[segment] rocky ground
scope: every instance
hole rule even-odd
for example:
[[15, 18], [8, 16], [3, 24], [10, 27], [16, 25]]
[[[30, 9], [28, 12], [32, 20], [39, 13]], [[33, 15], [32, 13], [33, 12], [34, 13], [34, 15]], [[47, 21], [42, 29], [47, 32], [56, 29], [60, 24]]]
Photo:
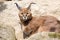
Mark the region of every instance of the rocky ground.
[[12, 29], [12, 27], [8, 25], [0, 24], [0, 40], [16, 40], [15, 31], [13, 27]]
[[[35, 15], [36, 17], [39, 16], [50, 15], [56, 17], [59, 21], [60, 19], [60, 0], [24, 0], [20, 1], [11, 1], [7, 2], [9, 1], [1, 2], [0, 3], [0, 24], [6, 25], [5, 26], [7, 25], [14, 28], [15, 29], [15, 33], [17, 40], [23, 40], [22, 36], [23, 37], [22, 35], [21, 26], [19, 23], [20, 20], [19, 19], [18, 15], [19, 11], [14, 3], [17, 2], [19, 5], [20, 6], [23, 8], [24, 7], [28, 7], [28, 6], [31, 2], [35, 2], [37, 4], [33, 4], [31, 7], [31, 11], [34, 17]], [[40, 34], [36, 34], [31, 37], [25, 40], [42, 40], [40, 39], [44, 40], [48, 40], [48, 39], [51, 40], [58, 40], [60, 39], [55, 39], [53, 38], [49, 39], [49, 37], [47, 38], [47, 37], [44, 39], [39, 37], [41, 36], [37, 36], [42, 34]], [[2, 26], [3, 25], [1, 25], [1, 26]], [[44, 34], [45, 34], [45, 33], [44, 32]], [[36, 36], [36, 37], [35, 38], [35, 36]], [[36, 38], [38, 39], [35, 39]]]

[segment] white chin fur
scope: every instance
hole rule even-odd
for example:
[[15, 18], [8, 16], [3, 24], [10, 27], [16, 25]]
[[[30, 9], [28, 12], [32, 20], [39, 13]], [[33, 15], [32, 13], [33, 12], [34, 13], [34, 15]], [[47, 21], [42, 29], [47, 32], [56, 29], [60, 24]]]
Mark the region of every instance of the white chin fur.
[[27, 17], [23, 17], [23, 20], [26, 21], [27, 19]]

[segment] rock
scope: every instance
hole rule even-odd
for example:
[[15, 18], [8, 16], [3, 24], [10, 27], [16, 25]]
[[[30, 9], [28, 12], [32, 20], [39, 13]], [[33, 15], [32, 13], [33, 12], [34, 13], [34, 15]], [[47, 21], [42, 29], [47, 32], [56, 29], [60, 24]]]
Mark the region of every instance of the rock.
[[0, 40], [16, 40], [15, 33], [15, 32], [14, 28], [8, 26], [4, 26], [0, 25]]
[[[40, 32], [42, 33], [37, 33], [31, 36], [27, 39], [25, 40], [60, 40], [60, 33], [48, 32]], [[56, 36], [55, 37], [55, 35], [56, 35]], [[59, 36], [59, 37], [58, 38], [58, 36]]]

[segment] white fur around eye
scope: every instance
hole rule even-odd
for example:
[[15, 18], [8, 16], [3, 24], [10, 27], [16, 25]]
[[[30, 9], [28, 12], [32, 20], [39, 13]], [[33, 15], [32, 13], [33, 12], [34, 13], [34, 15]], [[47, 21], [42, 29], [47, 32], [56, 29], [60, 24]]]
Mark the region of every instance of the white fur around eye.
[[23, 14], [22, 12], [21, 14]]
[[27, 16], [31, 16], [32, 15], [28, 13]]
[[23, 14], [19, 14], [19, 16], [23, 16]]

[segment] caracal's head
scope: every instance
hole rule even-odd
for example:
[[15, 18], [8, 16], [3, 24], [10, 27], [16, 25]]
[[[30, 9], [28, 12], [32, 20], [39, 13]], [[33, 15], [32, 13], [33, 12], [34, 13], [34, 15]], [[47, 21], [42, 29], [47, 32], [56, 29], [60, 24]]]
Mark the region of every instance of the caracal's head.
[[32, 18], [32, 14], [30, 9], [31, 5], [32, 4], [36, 4], [34, 3], [30, 3], [30, 5], [26, 8], [22, 8], [19, 6], [17, 5], [19, 4], [15, 3], [20, 12], [19, 12], [18, 16], [19, 15], [20, 20], [25, 21], [30, 20]]

